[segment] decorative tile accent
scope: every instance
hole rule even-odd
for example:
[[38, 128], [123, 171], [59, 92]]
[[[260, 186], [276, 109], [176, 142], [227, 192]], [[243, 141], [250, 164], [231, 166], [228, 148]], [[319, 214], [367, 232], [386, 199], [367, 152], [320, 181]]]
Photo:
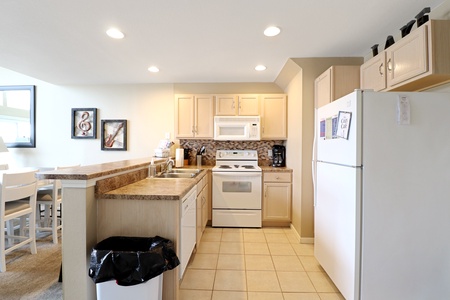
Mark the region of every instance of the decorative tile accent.
[[258, 164], [261, 166], [271, 166], [272, 160], [268, 156], [268, 150], [271, 150], [274, 145], [284, 145], [284, 140], [256, 141], [224, 141], [204, 140], [184, 139], [180, 139], [180, 148], [189, 149], [189, 165], [196, 165], [196, 155], [198, 150], [205, 145], [206, 151], [202, 158], [202, 165], [213, 166], [215, 165], [215, 156], [217, 150], [258, 150]]

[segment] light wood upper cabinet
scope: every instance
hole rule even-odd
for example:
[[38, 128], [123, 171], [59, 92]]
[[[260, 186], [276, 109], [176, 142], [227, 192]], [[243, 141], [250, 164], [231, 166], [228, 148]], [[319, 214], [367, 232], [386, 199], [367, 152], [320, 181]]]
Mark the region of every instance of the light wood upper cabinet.
[[[388, 48], [366, 62], [361, 67], [361, 88], [366, 89], [373, 89], [376, 91], [419, 91], [433, 87], [450, 81], [450, 57], [449, 53], [450, 45], [450, 20], [430, 20], [404, 37]], [[385, 75], [384, 82], [384, 86], [379, 82], [380, 78], [376, 76], [381, 73]]]
[[287, 139], [287, 99], [285, 94], [266, 94], [260, 96], [261, 118], [261, 139], [268, 140], [280, 139], [282, 140]]
[[215, 115], [222, 116], [228, 116], [243, 115], [248, 116], [259, 115], [259, 95], [246, 94], [244, 95], [215, 95], [215, 107], [216, 105]]
[[346, 95], [354, 90], [359, 88], [360, 76], [360, 66], [332, 66], [316, 78], [315, 83], [315, 106], [318, 108]]
[[213, 128], [214, 106], [213, 95], [175, 95], [175, 138], [204, 138], [213, 139]]
[[424, 26], [412, 32], [406, 38], [402, 39], [387, 49], [386, 50], [387, 61], [386, 65], [387, 69], [387, 86], [392, 87], [402, 82], [426, 72], [428, 67], [427, 60], [427, 26]]
[[386, 52], [381, 52], [381, 53], [367, 61], [366, 63], [361, 66], [361, 81], [360, 83], [361, 89], [372, 89], [375, 91], [380, 91], [386, 88]]

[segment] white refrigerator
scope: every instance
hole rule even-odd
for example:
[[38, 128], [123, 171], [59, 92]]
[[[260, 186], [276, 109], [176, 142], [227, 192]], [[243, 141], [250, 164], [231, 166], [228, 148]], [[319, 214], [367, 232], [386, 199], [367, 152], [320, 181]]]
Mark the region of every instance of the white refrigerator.
[[315, 257], [347, 300], [450, 299], [450, 93], [383, 93], [358, 90], [319, 109], [316, 119], [315, 156], [314, 160], [315, 196]]

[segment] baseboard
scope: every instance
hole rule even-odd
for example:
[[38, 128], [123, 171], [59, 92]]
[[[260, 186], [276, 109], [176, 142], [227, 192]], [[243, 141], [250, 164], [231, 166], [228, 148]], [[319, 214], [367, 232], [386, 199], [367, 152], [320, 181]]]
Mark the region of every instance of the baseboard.
[[301, 244], [314, 244], [314, 238], [302, 238], [293, 225], [291, 223], [290, 227], [294, 232], [294, 233], [299, 241], [300, 241]]

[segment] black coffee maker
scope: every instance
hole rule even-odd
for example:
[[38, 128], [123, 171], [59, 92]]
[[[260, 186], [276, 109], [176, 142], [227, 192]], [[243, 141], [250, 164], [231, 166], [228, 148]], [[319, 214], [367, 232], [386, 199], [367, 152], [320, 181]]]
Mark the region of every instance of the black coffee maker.
[[272, 149], [272, 155], [273, 161], [272, 166], [275, 167], [285, 167], [286, 163], [286, 158], [285, 154], [286, 154], [285, 146], [279, 145], [274, 145]]

